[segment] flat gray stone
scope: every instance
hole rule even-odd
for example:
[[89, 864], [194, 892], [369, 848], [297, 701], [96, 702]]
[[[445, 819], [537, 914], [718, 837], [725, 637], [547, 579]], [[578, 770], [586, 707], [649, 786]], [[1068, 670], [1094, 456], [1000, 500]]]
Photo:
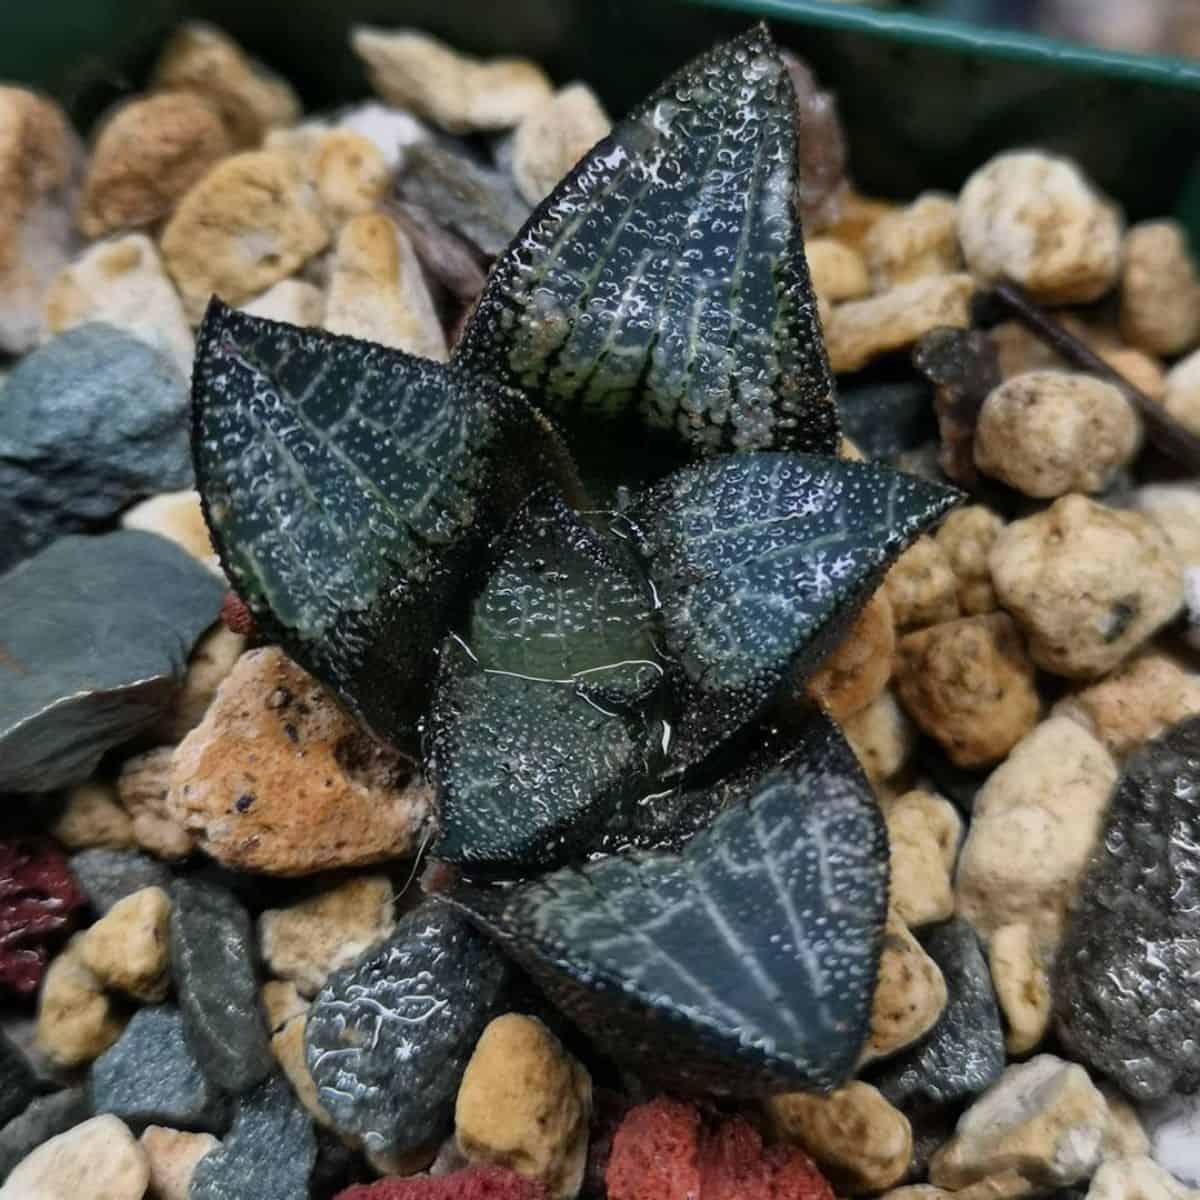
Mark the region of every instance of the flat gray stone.
[[0, 1124], [6, 1122], [24, 1110], [38, 1092], [38, 1082], [23, 1053], [4, 1036], [0, 1033]]
[[227, 1123], [227, 1106], [221, 1092], [206, 1078], [185, 1039], [182, 1015], [173, 1005], [146, 1007], [136, 1012], [117, 1042], [94, 1062], [89, 1073], [93, 1110], [118, 1116], [138, 1134], [150, 1123], [190, 1131], [222, 1133]]
[[103, 917], [118, 901], [147, 887], [155, 886], [168, 890], [173, 876], [164, 863], [141, 851], [98, 848], [82, 850], [69, 858], [69, 866], [91, 906]]
[[232, 893], [214, 884], [192, 879], [177, 879], [171, 887], [172, 908], [170, 918], [171, 962], [188, 1044], [205, 1076], [224, 1091], [240, 1095], [263, 1080], [274, 1067], [265, 1021], [258, 1002], [259, 987], [254, 933], [249, 915]]
[[234, 1121], [221, 1146], [204, 1156], [197, 1165], [190, 1188], [190, 1200], [298, 1200], [309, 1195], [309, 1182], [316, 1159], [317, 1145], [312, 1122], [296, 1099], [288, 1083], [279, 1074], [273, 1074], [240, 1099]]
[[144, 495], [192, 486], [192, 472], [188, 441], [189, 385], [170, 357], [120, 329], [101, 323], [88, 323], [64, 332], [20, 361], [6, 381], [0, 413], [0, 494], [5, 498], [0, 517], [0, 570], [5, 570], [62, 534], [92, 530], [113, 518], [126, 504]]
[[1200, 718], [1190, 718], [1129, 756], [1069, 918], [1056, 962], [1053, 982], [1055, 1027], [1068, 1053], [1096, 1074], [1107, 1076], [1137, 1101], [1148, 1102], [1200, 1089], [1200, 1005], [1197, 1001], [1200, 950]]
[[66, 536], [0, 578], [0, 791], [48, 793], [89, 777], [105, 751], [133, 737], [165, 711], [181, 682], [192, 647], [201, 633], [217, 619], [225, 590], [221, 580], [173, 543], [158, 535], [137, 531], [121, 531], [98, 537]]
[[70, 1129], [93, 1116], [87, 1088], [75, 1087], [35, 1099], [23, 1111], [0, 1129], [0, 1182], [4, 1181], [11, 1172], [27, 1155], [44, 1142]]
[[511, 180], [498, 171], [479, 165], [466, 154], [444, 145], [430, 142], [411, 145], [404, 149], [394, 188], [398, 199], [425, 207], [437, 215], [438, 221], [490, 257], [498, 256], [512, 239], [531, 212], [531, 206], [521, 198]]

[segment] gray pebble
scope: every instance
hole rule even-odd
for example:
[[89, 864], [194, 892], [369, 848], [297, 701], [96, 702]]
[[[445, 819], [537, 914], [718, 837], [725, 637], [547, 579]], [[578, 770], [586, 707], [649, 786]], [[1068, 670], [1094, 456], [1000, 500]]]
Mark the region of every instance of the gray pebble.
[[511, 180], [497, 171], [478, 165], [467, 155], [445, 145], [418, 143], [405, 149], [396, 179], [396, 195], [399, 200], [422, 206], [437, 215], [437, 220], [490, 257], [499, 255], [523, 224], [532, 209], [519, 195]]
[[275, 1073], [240, 1098], [232, 1126], [221, 1146], [200, 1159], [192, 1179], [189, 1200], [298, 1200], [309, 1195], [309, 1182], [316, 1159], [317, 1145], [312, 1122], [298, 1102], [286, 1080]]
[[70, 857], [69, 866], [91, 906], [102, 917], [121, 899], [147, 887], [156, 886], [165, 890], [170, 887], [172, 876], [168, 868], [159, 860], [139, 851], [99, 848], [82, 850]]
[[113, 518], [123, 507], [141, 496], [191, 486], [192, 472], [188, 443], [188, 384], [170, 357], [126, 332], [102, 323], [89, 323], [66, 331], [20, 361], [6, 381], [0, 415], [0, 492], [5, 501], [0, 517], [0, 570], [4, 570], [64, 533], [88, 531]]
[[0, 1033], [0, 1124], [6, 1122], [24, 1110], [38, 1092], [38, 1082], [23, 1053], [4, 1035]]
[[265, 1078], [274, 1066], [265, 1023], [258, 1001], [258, 981], [255, 957], [256, 945], [249, 915], [230, 891], [199, 880], [177, 879], [171, 887], [172, 908], [170, 918], [171, 961], [188, 1043], [205, 1075], [220, 1088], [239, 1095]]
[[217, 619], [225, 588], [215, 575], [167, 539], [141, 531], [120, 531], [100, 537], [66, 536], [0, 578], [0, 787], [0, 791], [47, 793], [88, 778], [106, 750], [131, 738], [165, 712], [181, 683], [195, 639]]
[[225, 1098], [203, 1074], [186, 1041], [181, 1013], [171, 1005], [142, 1008], [135, 1014], [117, 1042], [92, 1064], [90, 1081], [93, 1109], [98, 1113], [113, 1113], [138, 1133], [150, 1123], [183, 1130], [222, 1133], [228, 1116]]

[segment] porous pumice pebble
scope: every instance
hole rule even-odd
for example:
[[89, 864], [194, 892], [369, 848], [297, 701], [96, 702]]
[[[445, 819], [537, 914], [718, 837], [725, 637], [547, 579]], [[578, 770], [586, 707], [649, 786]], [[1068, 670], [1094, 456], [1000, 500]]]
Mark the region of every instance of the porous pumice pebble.
[[946, 1006], [947, 988], [941, 971], [893, 908], [888, 914], [872, 1005], [869, 1033], [860, 1056], [863, 1063], [886, 1057], [918, 1041], [934, 1027]]
[[976, 287], [971, 276], [962, 272], [915, 279], [864, 299], [848, 301], [834, 306], [824, 327], [826, 344], [832, 369], [839, 374], [857, 370], [882, 354], [911, 346], [932, 329], [943, 326], [966, 328], [970, 325], [970, 301]]
[[884, 589], [874, 593], [846, 635], [818, 672], [807, 681], [807, 693], [818, 700], [835, 720], [844, 721], [866, 707], [883, 691], [892, 675], [895, 632], [891, 606]]
[[1166, 388], [1163, 403], [1168, 414], [1187, 429], [1200, 434], [1200, 351], [1194, 351], [1173, 365], [1166, 375]]
[[1005, 381], [988, 395], [979, 413], [974, 446], [974, 459], [980, 470], [1035, 498], [1053, 498], [1072, 491], [1094, 493], [1103, 490], [1115, 470], [1133, 460], [1141, 443], [1141, 421], [1117, 386], [1093, 376], [1074, 372], [1046, 370], [1026, 373]]
[[521, 194], [531, 204], [540, 203], [560, 180], [611, 128], [611, 121], [593, 90], [585, 84], [576, 82], [561, 89], [527, 113], [514, 133], [512, 169], [514, 179]]
[[304, 995], [313, 997], [324, 985], [330, 973], [352, 963], [361, 954], [389, 936], [395, 928], [394, 901], [396, 892], [390, 880], [384, 875], [360, 875], [285, 908], [265, 910], [258, 919], [259, 942], [265, 964], [280, 979], [293, 980]]
[[1174, 220], [1155, 220], [1132, 226], [1125, 238], [1120, 284], [1119, 328], [1123, 337], [1134, 346], [1153, 354], [1173, 356], [1191, 349], [1200, 337], [1200, 282], [1184, 228]]
[[989, 559], [994, 585], [1002, 607], [1012, 615], [1027, 637], [1030, 656], [1043, 669], [1070, 678], [1093, 679], [1113, 669], [1178, 613], [1183, 603], [1183, 572], [1163, 534], [1153, 522], [1138, 513], [1112, 510], [1075, 493], [1061, 498], [1045, 511], [1009, 524], [996, 538]]
[[83, 961], [79, 944], [82, 935], [77, 935], [51, 962], [42, 983], [38, 1004], [36, 1041], [39, 1049], [58, 1065], [65, 1067], [80, 1066], [96, 1058], [117, 1040], [123, 1029], [124, 1021], [98, 978]]
[[552, 86], [541, 68], [529, 60], [518, 58], [475, 59], [457, 52], [434, 37], [412, 30], [393, 31], [361, 26], [351, 32], [351, 46], [363, 62], [372, 86], [383, 99], [433, 122], [448, 133], [488, 132], [513, 127], [552, 96]]
[[101, 1200], [143, 1200], [150, 1178], [149, 1166], [145, 1153], [124, 1123], [113, 1115], [99, 1115], [45, 1142], [15, 1167], [0, 1191], [0, 1200]]
[[998, 762], [1036, 724], [1041, 706], [1033, 669], [1014, 621], [1002, 612], [940, 623], [905, 635], [897, 644], [896, 688], [902, 704], [924, 732], [936, 739], [956, 766], [979, 767]]
[[277, 151], [248, 151], [222, 160], [185, 194], [163, 231], [161, 246], [165, 264], [182, 296], [186, 315], [197, 324], [214, 292], [231, 305], [243, 303], [294, 272], [329, 243], [329, 232], [321, 217], [315, 188], [291, 156]]
[[456, 1141], [461, 1152], [472, 1164], [504, 1166], [544, 1184], [552, 1200], [572, 1200], [579, 1193], [586, 1161], [593, 1088], [587, 1070], [563, 1048], [558, 1039], [537, 1018], [509, 1012], [487, 1025], [466, 1067], [455, 1103]]
[[217, 27], [194, 20], [180, 26], [168, 42], [155, 68], [153, 82], [156, 91], [185, 92], [200, 95], [218, 111], [233, 142], [240, 147], [257, 146], [269, 129], [295, 124], [300, 114], [300, 103], [290, 84], [247, 56], [237, 44]]
[[939, 542], [923, 534], [899, 558], [885, 576], [884, 589], [890, 602], [897, 629], [909, 629], [933, 625], [957, 618], [960, 614], [958, 600], [958, 579]]
[[74, 212], [82, 150], [65, 114], [53, 101], [22, 88], [0, 86], [0, 353], [21, 354], [33, 348], [45, 335], [43, 310], [46, 291], [57, 272], [66, 264], [77, 246]]
[[1200, 483], [1187, 481], [1149, 484], [1136, 490], [1131, 497], [1132, 506], [1152, 520], [1164, 533], [1177, 560], [1184, 566], [1200, 565]]
[[1181, 663], [1165, 653], [1149, 650], [1136, 655], [1103, 679], [1068, 694], [1055, 705], [1053, 712], [1075, 720], [1100, 740], [1114, 756], [1123, 757], [1188, 717], [1200, 714], [1200, 676], [1185, 669]]
[[969, 616], [993, 612], [998, 607], [987, 559], [997, 536], [1005, 524], [1004, 519], [984, 505], [974, 504], [957, 509], [949, 514], [936, 532], [934, 540], [958, 580], [957, 598], [963, 614]]
[[764, 1100], [764, 1112], [777, 1139], [799, 1147], [809, 1154], [840, 1192], [853, 1195], [883, 1190], [899, 1182], [907, 1174], [912, 1156], [913, 1140], [909, 1120], [868, 1083], [853, 1081], [825, 1096], [792, 1092]]
[[149, 1167], [152, 1193], [157, 1200], [189, 1200], [190, 1185], [197, 1164], [204, 1155], [219, 1147], [220, 1143], [212, 1134], [187, 1132], [151, 1124], [141, 1135], [139, 1142], [146, 1156]]
[[194, 349], [194, 340], [179, 297], [164, 268], [154, 243], [144, 234], [131, 234], [95, 244], [58, 273], [48, 291], [45, 304], [45, 322], [48, 333], [54, 334], [91, 321], [100, 321], [123, 329], [172, 357], [186, 378], [190, 378]]
[[806, 240], [805, 255], [813, 288], [817, 295], [830, 305], [867, 296], [871, 290], [870, 278], [865, 260], [857, 250], [836, 238], [820, 236]]
[[86, 236], [93, 238], [150, 225], [168, 215], [190, 187], [234, 147], [217, 107], [195, 92], [178, 91], [138, 97], [118, 108], [104, 121], [88, 161], [78, 213], [78, 225]]
[[974, 172], [963, 187], [958, 202], [958, 234], [969, 270], [985, 284], [1006, 278], [1026, 288], [1035, 300], [1051, 305], [1097, 300], [1115, 284], [1121, 261], [1121, 218], [1115, 207], [1102, 197], [1072, 161], [1036, 149], [1000, 154]]
[[912, 790], [883, 804], [888, 833], [891, 864], [891, 904], [898, 916], [912, 929], [953, 917], [955, 905], [952, 878], [963, 830], [963, 820], [949, 800], [928, 791]]
[[1146, 1154], [1109, 1160], [1101, 1164], [1091, 1181], [1087, 1194], [1087, 1200], [1200, 1200], [1200, 1189], [1190, 1189]]
[[94, 847], [117, 849], [136, 846], [131, 818], [117, 802], [115, 789], [110, 783], [93, 780], [67, 789], [62, 810], [50, 828], [51, 833], [62, 845], [72, 850], [81, 850]]
[[956, 883], [958, 913], [973, 924], [985, 941], [1003, 926], [1020, 922], [1029, 923], [1040, 951], [1051, 955], [1061, 939], [1065, 917], [1077, 891], [1118, 774], [1116, 765], [1102, 744], [1079, 725], [1065, 717], [1052, 717], [1036, 726], [994, 771], [976, 796], [968, 835], [959, 858]]
[[956, 273], [962, 270], [962, 256], [958, 240], [956, 203], [951, 197], [931, 192], [921, 195], [909, 205], [884, 215], [874, 224], [864, 238], [863, 247], [873, 289], [880, 292], [927, 276]]
[[871, 703], [843, 723], [843, 731], [869, 779], [877, 785], [897, 775], [909, 761], [916, 746], [917, 732], [915, 725], [904, 711], [892, 689], [887, 687]]
[[165, 999], [169, 990], [168, 933], [170, 901], [165, 891], [158, 887], [148, 887], [122, 899], [104, 916], [80, 935], [78, 946], [81, 960], [107, 988], [114, 989], [144, 1004], [157, 1004]]
[[995, 994], [1006, 1024], [1006, 1049], [1011, 1056], [1023, 1056], [1036, 1047], [1044, 1038], [1050, 1022], [1052, 1000], [1046, 960], [1039, 948], [1032, 928], [1027, 922], [1017, 922], [997, 928], [992, 934], [988, 949], [988, 960]]
[[966, 1111], [956, 1126], [955, 1137], [933, 1157], [929, 1180], [939, 1186], [957, 1190], [1002, 1170], [1015, 1169], [1034, 1190], [1069, 1186], [1088, 1179], [1102, 1160], [1105, 1137], [1110, 1119], [1107, 1103], [1083, 1067], [1045, 1053], [1025, 1063], [1010, 1066], [998, 1082]]
[[139, 846], [158, 857], [169, 860], [183, 860], [195, 849], [197, 840], [168, 805], [168, 792], [174, 752], [173, 747], [165, 746], [130, 757], [123, 763], [117, 781], [119, 800], [132, 819], [134, 836]]
[[383, 213], [375, 212], [353, 217], [340, 232], [335, 249], [323, 324], [330, 332], [362, 339], [442, 362], [448, 357], [445, 337], [425, 279], [409, 238]]

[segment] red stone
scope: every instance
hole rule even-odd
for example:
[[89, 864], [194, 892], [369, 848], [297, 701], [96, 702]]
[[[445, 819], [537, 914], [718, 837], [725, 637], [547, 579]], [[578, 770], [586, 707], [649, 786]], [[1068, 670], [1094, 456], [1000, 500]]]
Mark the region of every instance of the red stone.
[[69, 870], [63, 853], [49, 839], [27, 838], [0, 841], [0, 983], [21, 995], [33, 994], [39, 985], [49, 957], [47, 942], [67, 927], [75, 911], [84, 905], [85, 899]]
[[220, 613], [220, 619], [230, 631], [248, 637], [256, 636], [256, 628], [254, 619], [248, 607], [232, 590], [225, 594]]
[[631, 1110], [615, 1134], [605, 1178], [609, 1200], [700, 1200], [700, 1141], [702, 1134], [700, 1114], [692, 1105], [660, 1099]]
[[832, 1190], [810, 1159], [800, 1150], [786, 1146], [765, 1147], [758, 1131], [742, 1117], [729, 1118], [706, 1132], [699, 1111], [690, 1105], [662, 1099], [633, 1109], [617, 1131], [606, 1176], [608, 1200], [834, 1200]]
[[547, 1200], [544, 1184], [525, 1178], [508, 1169], [496, 1167], [472, 1167], [438, 1177], [385, 1178], [369, 1185], [355, 1185], [339, 1193], [333, 1200]]

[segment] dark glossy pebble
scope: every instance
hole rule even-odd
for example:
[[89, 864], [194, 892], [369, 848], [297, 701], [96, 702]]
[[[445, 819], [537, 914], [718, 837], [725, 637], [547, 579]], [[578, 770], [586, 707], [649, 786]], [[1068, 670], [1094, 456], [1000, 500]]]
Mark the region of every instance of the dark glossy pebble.
[[306, 1027], [306, 1058], [321, 1102], [340, 1132], [361, 1138], [369, 1152], [404, 1153], [447, 1133], [461, 1075], [484, 1027], [498, 1012], [510, 969], [502, 955], [460, 915], [429, 901], [399, 921], [395, 934], [355, 965], [334, 974], [311, 1006]]
[[171, 961], [188, 1043], [206, 1077], [224, 1090], [238, 1095], [263, 1080], [274, 1066], [264, 1019], [259, 1007], [255, 940], [249, 915], [230, 891], [206, 882], [179, 878], [171, 887], [172, 907], [170, 921]]

